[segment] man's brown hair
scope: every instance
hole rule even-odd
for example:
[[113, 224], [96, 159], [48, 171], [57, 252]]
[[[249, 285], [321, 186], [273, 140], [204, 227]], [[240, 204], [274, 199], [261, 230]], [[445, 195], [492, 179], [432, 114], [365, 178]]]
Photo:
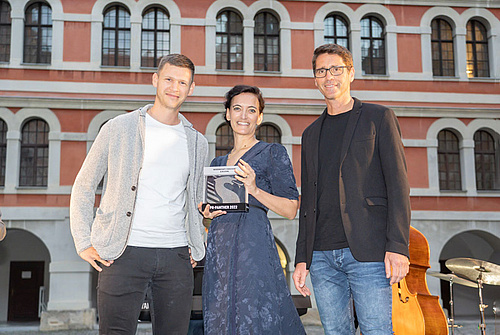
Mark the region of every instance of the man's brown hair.
[[336, 44], [325, 44], [318, 47], [314, 50], [313, 59], [312, 57], [313, 73], [316, 69], [316, 61], [319, 56], [325, 54], [337, 55], [341, 57], [344, 63], [347, 67], [352, 68], [353, 66], [353, 60], [351, 52], [346, 48], [340, 45]]

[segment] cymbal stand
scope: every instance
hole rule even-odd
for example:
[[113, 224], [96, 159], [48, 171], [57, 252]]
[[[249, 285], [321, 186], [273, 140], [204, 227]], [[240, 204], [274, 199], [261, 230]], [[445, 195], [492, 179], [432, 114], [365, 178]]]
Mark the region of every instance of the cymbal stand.
[[450, 288], [450, 302], [449, 300], [450, 308], [450, 318], [448, 318], [448, 322], [450, 322], [450, 325], [449, 323], [448, 328], [450, 328], [450, 335], [454, 335], [454, 332], [455, 328], [462, 328], [462, 325], [456, 325], [455, 323], [454, 314], [454, 310], [453, 291], [453, 277], [451, 277], [449, 278]]
[[450, 294], [450, 302], [449, 300], [450, 308], [450, 315], [449, 322], [451, 323], [450, 327], [451, 333], [451, 335], [454, 335], [454, 331], [455, 327], [454, 322], [454, 311], [453, 292], [453, 279], [451, 276], [449, 280]]
[[482, 270], [484, 271], [485, 269], [481, 267], [479, 270], [479, 277], [477, 278], [478, 288], [479, 298], [480, 302], [479, 307], [481, 319], [480, 329], [481, 331], [481, 335], [485, 335], [486, 333], [486, 327], [485, 322], [484, 309], [488, 306], [483, 303], [482, 288], [483, 281], [482, 280]]
[[496, 301], [494, 301], [493, 304], [493, 308], [494, 318], [495, 322], [494, 331], [495, 335], [497, 332], [497, 312]]

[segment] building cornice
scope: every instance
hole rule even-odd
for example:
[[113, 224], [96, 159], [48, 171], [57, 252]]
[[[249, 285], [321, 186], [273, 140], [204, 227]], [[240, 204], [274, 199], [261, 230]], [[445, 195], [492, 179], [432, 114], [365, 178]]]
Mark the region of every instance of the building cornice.
[[[419, 6], [433, 6], [431, 7], [440, 6], [454, 7], [483, 8], [500, 8], [500, 0], [477, 0], [473, 1], [461, 0], [452, 0], [448, 1], [444, 0], [420, 0], [416, 1], [412, 0], [367, 0], [363, 1], [349, 0], [337, 1], [346, 4], [352, 3], [359, 4], [368, 4], [391, 5]], [[284, 2], [329, 2], [333, 2], [330, 0], [287, 0]]]
[[[22, 108], [76, 109], [91, 110], [124, 110], [131, 111], [153, 101], [140, 99], [130, 100], [100, 99], [51, 98], [39, 97], [0, 97], [0, 105], [5, 107]], [[430, 106], [414, 107], [390, 106], [390, 104], [385, 104], [393, 109], [398, 116], [402, 117], [439, 118], [443, 117], [452, 118], [471, 118], [498, 119], [500, 114], [500, 109], [495, 109], [434, 107]], [[318, 115], [322, 113], [325, 107], [322, 101], [318, 100], [318, 104], [288, 103], [276, 103], [270, 102], [266, 103], [265, 114], [296, 115]], [[187, 101], [182, 105], [181, 112], [216, 113], [222, 112], [222, 101], [218, 102], [198, 101]]]

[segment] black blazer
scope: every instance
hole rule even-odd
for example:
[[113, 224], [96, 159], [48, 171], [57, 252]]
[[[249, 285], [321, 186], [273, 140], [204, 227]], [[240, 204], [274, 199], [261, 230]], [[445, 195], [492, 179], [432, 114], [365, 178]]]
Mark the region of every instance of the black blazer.
[[[392, 110], [380, 105], [370, 104], [354, 99], [354, 106], [349, 118], [343, 141], [335, 145], [342, 145], [339, 182], [340, 208], [344, 228], [351, 252], [358, 261], [383, 261], [387, 250], [409, 256], [410, 201], [405, 158], [398, 121]], [[316, 225], [318, 162], [318, 152], [320, 132], [327, 113], [326, 108], [322, 115], [305, 130], [302, 136], [301, 177], [301, 201], [295, 263], [306, 262], [308, 270], [311, 263]]]

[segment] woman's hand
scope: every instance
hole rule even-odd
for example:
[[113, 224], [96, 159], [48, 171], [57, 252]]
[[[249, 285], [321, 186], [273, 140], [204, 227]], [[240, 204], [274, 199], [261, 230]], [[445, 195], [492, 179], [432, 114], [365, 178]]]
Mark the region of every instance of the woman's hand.
[[208, 203], [206, 206], [204, 210], [202, 210], [202, 203], [201, 201], [198, 205], [199, 212], [207, 219], [212, 219], [216, 217], [221, 215], [226, 214], [226, 211], [219, 210], [211, 212], [209, 210], [210, 205]]
[[256, 176], [255, 172], [250, 165], [241, 159], [240, 159], [238, 163], [238, 169], [235, 170], [236, 174], [236, 179], [242, 182], [247, 190], [249, 194], [253, 195], [255, 197], [259, 190], [256, 184]]
[[255, 172], [250, 165], [241, 159], [240, 159], [237, 166], [236, 173], [236, 179], [242, 182], [249, 193], [258, 201], [263, 205], [276, 213], [289, 219], [294, 219], [298, 209], [298, 200], [294, 200], [274, 195], [260, 189], [256, 185], [256, 176]]

